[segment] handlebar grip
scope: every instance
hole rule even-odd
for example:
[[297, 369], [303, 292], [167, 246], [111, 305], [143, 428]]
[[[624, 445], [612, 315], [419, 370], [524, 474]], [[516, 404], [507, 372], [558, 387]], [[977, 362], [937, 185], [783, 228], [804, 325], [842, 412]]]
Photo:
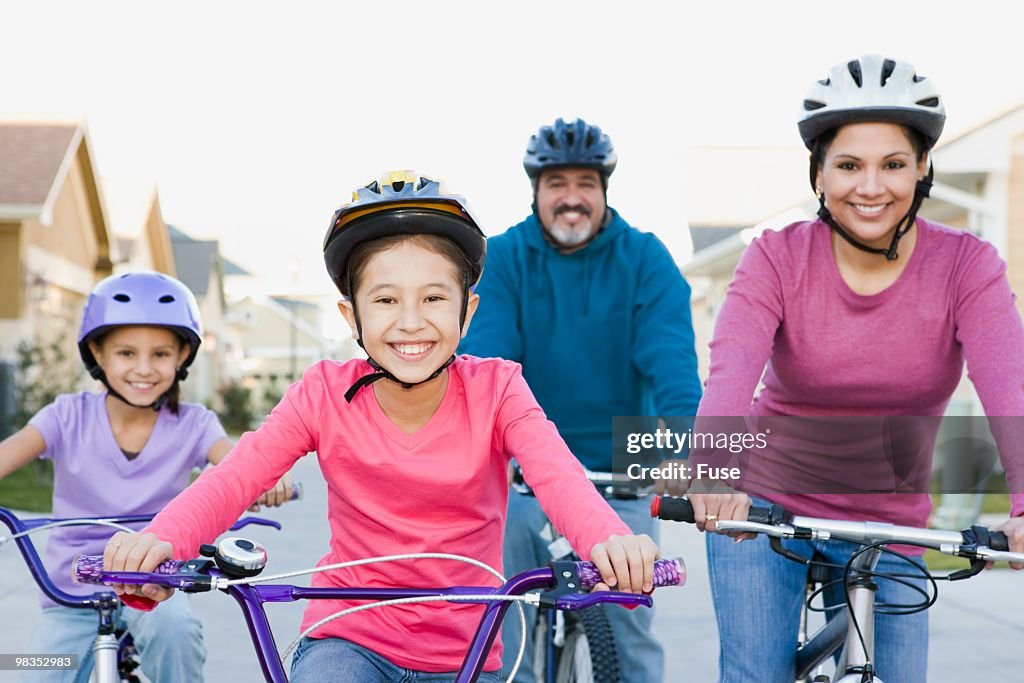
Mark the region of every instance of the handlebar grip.
[[[87, 584], [100, 584], [105, 583], [101, 577], [103, 572], [103, 555], [77, 555], [72, 562], [71, 578], [74, 583]], [[181, 560], [165, 560], [152, 572], [158, 574], [176, 574], [185, 562]], [[145, 581], [140, 580], [136, 583], [145, 583]], [[131, 581], [124, 581], [128, 583], [135, 583]]]
[[1009, 551], [1009, 545], [1007, 536], [1003, 532], [997, 531], [991, 531], [989, 537], [989, 546], [991, 550], [998, 551]]
[[690, 523], [695, 523], [694, 514], [692, 505], [687, 499], [667, 496], [653, 497], [651, 504], [651, 516], [662, 520], [675, 521]]
[[[651, 505], [651, 515], [663, 520], [695, 523], [694, 513], [692, 505], [688, 499], [667, 496], [653, 498]], [[747, 521], [763, 524], [777, 524], [783, 520], [785, 512], [779, 505], [773, 505], [769, 507], [760, 507], [754, 506], [749, 509]]]
[[[686, 567], [681, 557], [661, 559], [655, 562], [654, 569], [654, 587], [682, 586], [686, 580]], [[584, 590], [590, 590], [603, 580], [597, 566], [590, 562], [576, 562], [577, 570], [580, 580], [580, 588]]]

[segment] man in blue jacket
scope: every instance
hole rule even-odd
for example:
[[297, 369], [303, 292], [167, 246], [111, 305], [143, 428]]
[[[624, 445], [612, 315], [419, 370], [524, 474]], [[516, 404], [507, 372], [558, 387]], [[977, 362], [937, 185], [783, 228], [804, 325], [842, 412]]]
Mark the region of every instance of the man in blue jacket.
[[[559, 118], [552, 126], [543, 126], [529, 141], [523, 165], [534, 186], [533, 211], [523, 222], [488, 240], [488, 264], [477, 290], [483, 300], [459, 352], [486, 357], [500, 357], [522, 363], [524, 375], [543, 409], [586, 469], [612, 472], [612, 417], [642, 415], [695, 416], [701, 393], [690, 310], [690, 289], [665, 246], [652, 234], [634, 229], [606, 203], [607, 185], [618, 159], [608, 136], [582, 120], [566, 122]], [[663, 675], [663, 650], [650, 633], [652, 610], [609, 609], [623, 681], [661, 682]], [[505, 575], [548, 564], [551, 557], [538, 533], [546, 521], [534, 498], [511, 492], [504, 550]], [[612, 505], [634, 532], [659, 536], [646, 501], [610, 500]], [[503, 628], [506, 672], [510, 669], [519, 648], [519, 619], [509, 618]], [[532, 681], [532, 627], [528, 625], [527, 651], [516, 681]]]

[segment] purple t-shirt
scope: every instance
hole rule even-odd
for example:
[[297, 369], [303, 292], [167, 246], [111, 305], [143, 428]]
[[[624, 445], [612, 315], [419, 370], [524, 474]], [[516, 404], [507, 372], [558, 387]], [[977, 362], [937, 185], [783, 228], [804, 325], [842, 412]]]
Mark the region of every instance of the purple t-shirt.
[[[106, 393], [82, 393], [61, 395], [32, 418], [29, 423], [41, 432], [47, 448], [41, 457], [52, 459], [54, 467], [53, 517], [62, 518], [149, 514], [156, 513], [187, 486], [193, 469], [204, 467], [210, 449], [225, 433], [215, 414], [201, 405], [181, 403], [177, 415], [166, 408], [161, 410], [150, 438], [136, 458], [128, 460], [117, 444], [105, 406]], [[106, 540], [117, 531], [109, 526], [61, 527], [52, 531], [43, 562], [57, 587], [71, 594], [95, 593], [95, 586], [80, 586], [70, 581], [70, 563], [77, 554], [102, 554]], [[44, 597], [43, 607], [54, 604]]]

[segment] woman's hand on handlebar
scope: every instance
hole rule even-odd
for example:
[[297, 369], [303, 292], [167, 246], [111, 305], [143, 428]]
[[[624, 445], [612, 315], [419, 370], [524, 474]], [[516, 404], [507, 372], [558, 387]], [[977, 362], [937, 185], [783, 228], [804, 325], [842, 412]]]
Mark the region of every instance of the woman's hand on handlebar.
[[[745, 494], [737, 492], [729, 487], [719, 483], [709, 486], [697, 479], [689, 488], [687, 497], [693, 507], [695, 524], [702, 531], [715, 532], [717, 520], [746, 520], [751, 504], [750, 498]], [[729, 535], [738, 541], [755, 538], [755, 534], [743, 532], [729, 532]]]
[[[1024, 517], [1014, 517], [1004, 522], [991, 528], [991, 531], [1001, 531], [1006, 535], [1010, 552], [1024, 552]], [[1010, 567], [1017, 570], [1024, 569], [1024, 564], [1011, 562]], [[992, 569], [993, 563], [989, 562], [986, 568]]]
[[248, 509], [248, 511], [255, 512], [260, 512], [261, 506], [278, 507], [291, 500], [292, 494], [292, 480], [290, 472], [286, 472], [277, 483], [276, 485], [261, 495]]
[[[169, 543], [162, 541], [151, 533], [135, 533], [119, 532], [112, 536], [104, 550], [104, 572], [153, 572], [162, 561], [173, 559], [173, 546]], [[166, 600], [173, 594], [173, 590], [152, 584], [137, 585], [123, 584], [113, 584], [112, 589], [119, 595], [142, 595], [158, 602]]]
[[596, 565], [605, 582], [596, 585], [594, 590], [606, 590], [613, 589], [624, 592], [647, 593], [653, 592], [654, 570], [654, 562], [661, 557], [658, 548], [653, 539], [646, 535], [612, 535], [605, 541], [594, 546], [590, 553], [590, 561]]

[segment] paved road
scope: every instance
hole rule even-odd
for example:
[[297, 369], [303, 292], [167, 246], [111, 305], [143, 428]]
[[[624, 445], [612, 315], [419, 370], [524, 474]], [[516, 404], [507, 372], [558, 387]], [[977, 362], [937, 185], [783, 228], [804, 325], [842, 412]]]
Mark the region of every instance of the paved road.
[[[1018, 648], [1024, 638], [1024, 574], [1001, 569], [961, 583], [940, 585], [940, 599], [931, 610], [930, 683], [960, 682], [968, 676], [981, 680], [1022, 680]], [[706, 682], [716, 680], [718, 640], [712, 611], [701, 535], [688, 525], [670, 524], [663, 525], [663, 550], [666, 555], [685, 557], [689, 577], [686, 587], [658, 592], [655, 626], [668, 652], [666, 681]], [[285, 571], [313, 565], [326, 549], [325, 486], [313, 457], [306, 457], [296, 465], [295, 476], [305, 485], [306, 499], [267, 514], [283, 522], [284, 532], [257, 530], [248, 535], [264, 542], [270, 550], [272, 571]], [[219, 593], [194, 596], [193, 605], [203, 621], [210, 655], [206, 667], [208, 680], [258, 681], [261, 676], [236, 603]], [[35, 589], [14, 545], [1, 545], [0, 556], [0, 652], [23, 652], [37, 616]], [[294, 605], [268, 605], [268, 609], [281, 650], [297, 635], [301, 608]], [[19, 680], [12, 672], [0, 672], [0, 682]]]

